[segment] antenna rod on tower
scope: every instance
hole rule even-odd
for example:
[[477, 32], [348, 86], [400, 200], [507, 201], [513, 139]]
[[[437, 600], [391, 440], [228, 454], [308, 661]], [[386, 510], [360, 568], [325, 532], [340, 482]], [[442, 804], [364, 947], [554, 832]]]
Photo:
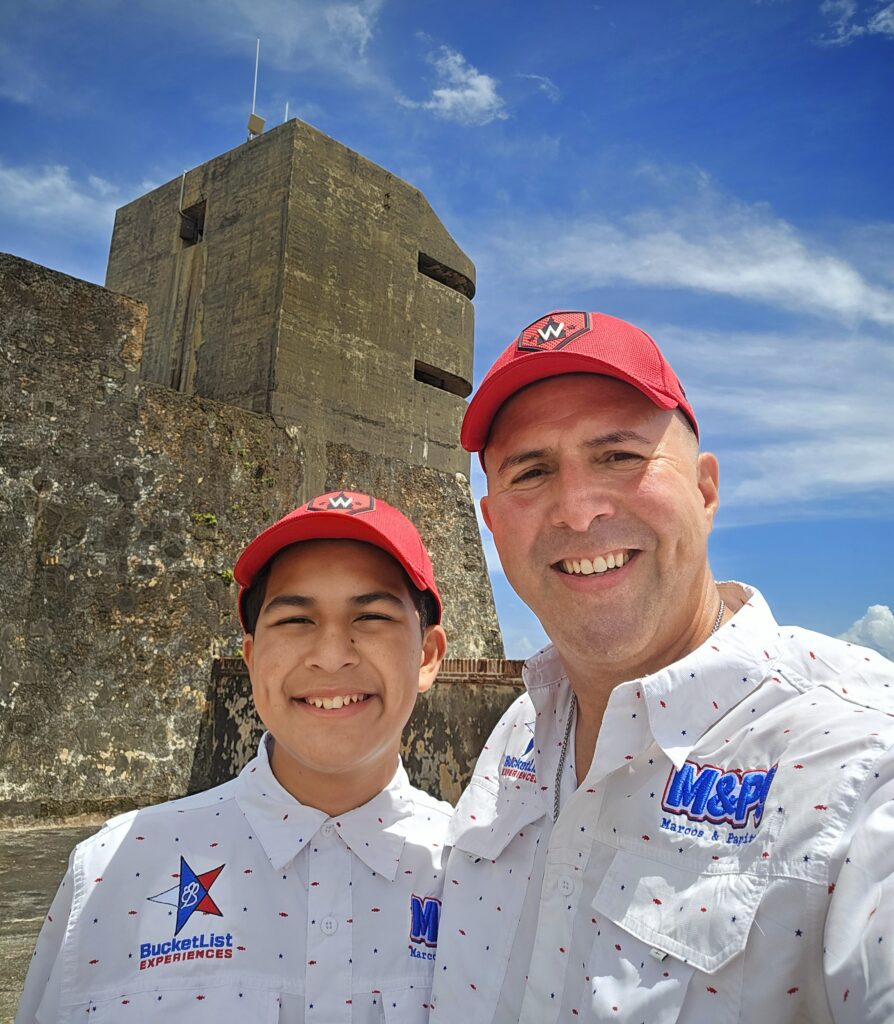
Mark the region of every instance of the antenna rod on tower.
[[248, 133], [248, 141], [251, 141], [258, 136], [263, 133], [265, 120], [256, 114], [256, 101], [260, 45], [260, 40], [258, 37], [256, 47], [256, 54], [251, 112], [249, 116], [247, 125]]
[[254, 114], [255, 110], [257, 86], [259, 59], [260, 40], [258, 37], [256, 45], [256, 58], [254, 74], [254, 81], [251, 113]]

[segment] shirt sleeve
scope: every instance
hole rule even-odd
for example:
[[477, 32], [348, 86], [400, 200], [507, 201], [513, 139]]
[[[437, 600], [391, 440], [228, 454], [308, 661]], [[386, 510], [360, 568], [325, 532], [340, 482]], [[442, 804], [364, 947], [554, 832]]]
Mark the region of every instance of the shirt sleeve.
[[27, 975], [14, 1024], [49, 1024], [58, 1020], [61, 985], [62, 951], [71, 911], [74, 883], [73, 866], [75, 853], [72, 852], [67, 870], [40, 931]]
[[830, 886], [831, 896], [825, 931], [825, 971], [827, 996], [835, 1024], [886, 1024], [894, 1019], [894, 859], [894, 751], [888, 750], [870, 770], [866, 793], [860, 798], [837, 877]]

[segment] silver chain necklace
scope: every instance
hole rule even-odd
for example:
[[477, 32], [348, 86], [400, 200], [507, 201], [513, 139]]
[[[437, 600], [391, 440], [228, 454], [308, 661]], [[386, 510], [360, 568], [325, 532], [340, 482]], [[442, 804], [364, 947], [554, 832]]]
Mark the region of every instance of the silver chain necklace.
[[[577, 702], [576, 695], [572, 693], [560, 755], [558, 763], [554, 787], [554, 796], [553, 817], [554, 825], [558, 818], [560, 809], [561, 791], [561, 784], [570, 738], [572, 725], [576, 716]], [[718, 612], [711, 630], [711, 635], [717, 632], [721, 625], [725, 607], [723, 599], [721, 598]]]

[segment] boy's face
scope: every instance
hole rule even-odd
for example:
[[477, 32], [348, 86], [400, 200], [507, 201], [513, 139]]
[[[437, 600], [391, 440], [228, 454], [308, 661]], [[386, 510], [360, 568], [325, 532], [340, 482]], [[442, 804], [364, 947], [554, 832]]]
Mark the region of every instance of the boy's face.
[[303, 803], [336, 813], [364, 803], [388, 784], [396, 768], [401, 736], [418, 694], [433, 684], [446, 646], [442, 627], [429, 625], [424, 634], [400, 564], [379, 548], [355, 541], [318, 540], [301, 543], [284, 551], [272, 565], [254, 635], [244, 636], [243, 649], [258, 714], [275, 740], [271, 766], [280, 783]]

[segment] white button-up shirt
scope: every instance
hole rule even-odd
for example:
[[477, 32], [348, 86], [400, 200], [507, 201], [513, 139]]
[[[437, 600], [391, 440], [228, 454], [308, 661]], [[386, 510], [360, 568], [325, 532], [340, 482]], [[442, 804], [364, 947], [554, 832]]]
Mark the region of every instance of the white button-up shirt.
[[204, 793], [119, 816], [77, 847], [39, 937], [16, 1021], [27, 1022], [90, 1021], [166, 1021], [313, 1024], [378, 1024], [382, 1021], [420, 1024], [427, 1020], [443, 878], [443, 843], [452, 808], [412, 787], [400, 765], [390, 785], [367, 804], [334, 818], [298, 802], [274, 779], [263, 740], [258, 755], [235, 780]]
[[454, 816], [435, 983], [433, 1023], [549, 1024], [576, 1020], [642, 1024], [773, 1024], [785, 1022], [880, 1024], [894, 1019], [894, 666], [874, 652], [797, 628], [779, 628], [759, 593], [725, 583], [721, 592], [738, 613], [691, 655], [648, 677], [620, 685], [611, 693], [589, 773], [578, 788], [572, 763], [573, 729], [563, 779], [561, 813], [553, 825], [555, 781], [570, 707], [571, 690], [555, 650], [548, 647], [525, 666], [527, 690], [495, 728]]

